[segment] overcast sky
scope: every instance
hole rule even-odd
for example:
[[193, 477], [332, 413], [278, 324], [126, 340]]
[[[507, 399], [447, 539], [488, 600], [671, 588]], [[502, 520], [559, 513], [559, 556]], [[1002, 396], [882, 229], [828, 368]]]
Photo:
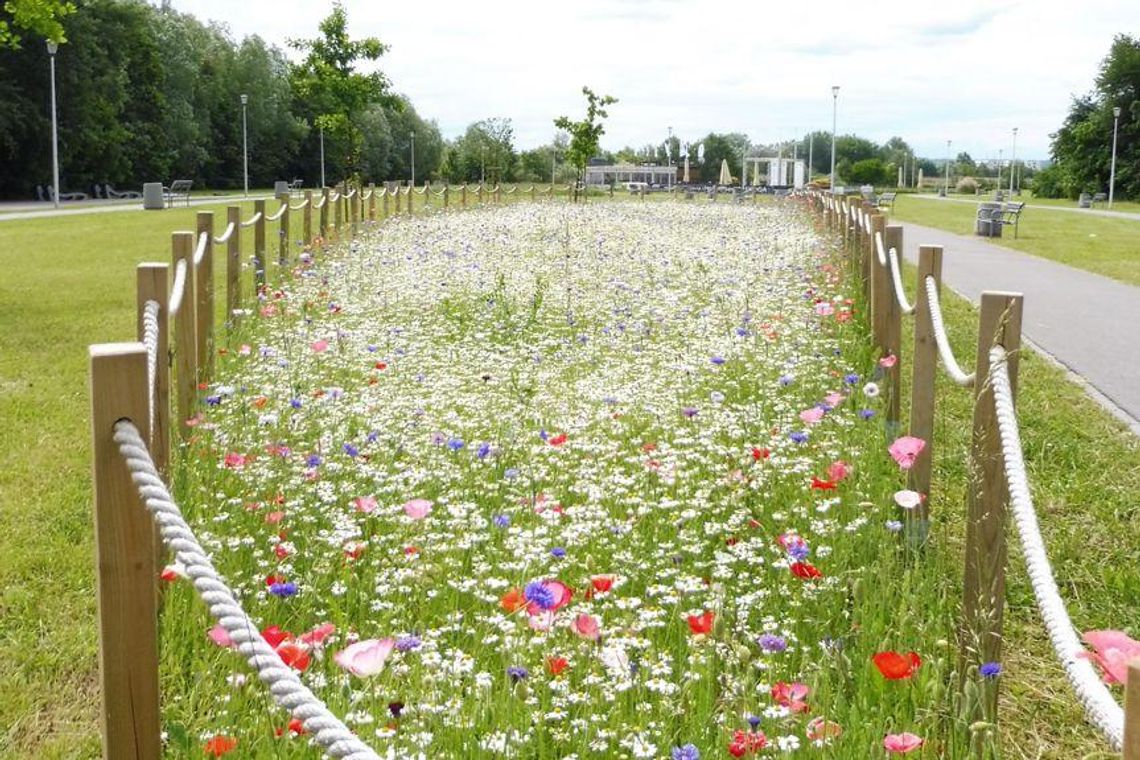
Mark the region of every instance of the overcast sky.
[[[1087, 93], [1116, 33], [1140, 34], [1139, 0], [948, 0], [892, 0], [888, 2], [698, 2], [694, 0], [574, 0], [554, 4], [537, 0], [345, 0], [352, 36], [377, 36], [391, 48], [380, 64], [399, 92], [409, 95], [422, 117], [436, 120], [447, 138], [461, 133], [470, 122], [494, 116], [511, 118], [520, 149], [550, 142], [557, 115], [580, 118], [584, 110], [581, 85], [617, 97], [601, 144], [610, 150], [665, 140], [670, 125], [682, 140], [696, 140], [710, 131], [747, 133], [753, 141], [767, 143], [832, 127], [831, 85], [839, 85], [838, 130], [882, 141], [899, 134], [926, 157], [943, 157], [948, 140], [977, 159], [1011, 154], [1011, 128], [1018, 127], [1017, 156], [1047, 158], [1050, 133], [1059, 128], [1074, 94]], [[172, 0], [175, 9], [226, 24], [236, 38], [255, 33], [283, 48], [288, 37], [311, 37], [331, 6], [330, 0]]]

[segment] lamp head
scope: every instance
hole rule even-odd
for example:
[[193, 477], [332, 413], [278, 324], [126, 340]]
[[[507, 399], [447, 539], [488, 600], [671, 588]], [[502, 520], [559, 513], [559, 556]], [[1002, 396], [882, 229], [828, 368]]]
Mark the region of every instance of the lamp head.
[[1113, 108], [1113, 112], [1114, 118], [1119, 118], [1121, 114], [1122, 109], [1118, 106], [1117, 106]]
[[58, 43], [54, 41], [48, 40], [46, 44], [47, 44], [47, 50], [50, 56], [55, 56], [58, 50]]
[[240, 97], [241, 102], [243, 106], [247, 105], [248, 103], [249, 96], [246, 94], [241, 94]]
[[837, 86], [832, 86], [831, 90], [832, 90], [833, 97], [837, 97], [838, 93], [840, 89], [840, 86], [836, 85]]
[[1013, 135], [1014, 133], [1015, 137], [1018, 132], [1018, 127], [1015, 127], [1012, 129]]

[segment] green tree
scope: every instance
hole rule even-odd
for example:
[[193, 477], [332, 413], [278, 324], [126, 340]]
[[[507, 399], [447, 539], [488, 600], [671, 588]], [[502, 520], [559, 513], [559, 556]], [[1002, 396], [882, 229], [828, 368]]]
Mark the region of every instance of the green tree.
[[556, 127], [570, 133], [570, 144], [567, 151], [567, 162], [576, 169], [577, 181], [575, 191], [575, 201], [578, 195], [577, 186], [581, 184], [585, 168], [590, 160], [598, 151], [600, 138], [604, 131], [602, 120], [608, 117], [606, 106], [619, 102], [610, 95], [598, 96], [588, 87], [583, 86], [582, 91], [587, 100], [587, 108], [585, 120], [573, 121], [564, 115], [554, 121]]
[[21, 31], [58, 43], [67, 42], [67, 36], [62, 22], [63, 18], [75, 12], [76, 8], [74, 4], [65, 0], [5, 0], [0, 7], [0, 48], [20, 48], [22, 39]]
[[365, 75], [356, 71], [357, 62], [378, 60], [388, 49], [377, 37], [352, 40], [347, 33], [347, 14], [340, 0], [334, 3], [332, 12], [319, 25], [320, 36], [309, 39], [291, 39], [288, 44], [305, 55], [304, 60], [293, 67], [290, 78], [302, 113], [316, 129], [324, 131], [327, 154], [331, 149], [338, 152], [342, 171], [354, 176], [359, 173], [362, 136], [358, 121], [369, 106], [379, 103], [393, 110], [401, 109], [402, 101], [391, 93], [388, 79], [379, 70]]
[[710, 133], [703, 139], [704, 151], [704, 163], [699, 167], [700, 179], [705, 182], [715, 182], [719, 180], [722, 161], [727, 160], [730, 171], [734, 177], [738, 177], [738, 173], [741, 169], [741, 160], [747, 145], [747, 137], [738, 133], [721, 134], [715, 133]]
[[870, 158], [854, 162], [843, 176], [852, 183], [862, 185], [878, 185], [887, 182], [887, 168], [880, 158]]

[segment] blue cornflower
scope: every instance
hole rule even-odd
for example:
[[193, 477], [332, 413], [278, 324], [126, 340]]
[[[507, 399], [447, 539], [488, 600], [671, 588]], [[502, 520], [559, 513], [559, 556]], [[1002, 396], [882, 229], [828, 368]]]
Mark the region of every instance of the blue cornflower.
[[712, 364], [719, 366], [724, 364], [726, 360], [720, 356], [713, 356], [710, 360]]
[[746, 337], [751, 334], [746, 328], [742, 327], [737, 327], [735, 330], [737, 337]]
[[544, 429], [540, 429], [539, 436], [541, 440], [546, 441], [549, 439], [549, 433]]
[[372, 443], [376, 442], [378, 439], [380, 434], [379, 431], [371, 431], [366, 438], [367, 442]]
[[487, 457], [491, 452], [491, 443], [485, 442], [480, 444], [476, 452], [478, 458], [482, 459]]
[[359, 454], [359, 449], [354, 445], [350, 443], [344, 443], [343, 448], [344, 451], [348, 456], [356, 458]]
[[780, 385], [785, 387], [789, 385], [794, 381], [794, 376], [786, 374], [779, 377], [778, 381]]
[[458, 438], [451, 438], [447, 443], [449, 449], [453, 451], [458, 451], [462, 449], [465, 444], [463, 440]]
[[525, 667], [517, 666], [509, 666], [506, 671], [511, 678], [513, 682], [517, 682], [528, 677], [529, 673]]
[[700, 752], [693, 744], [689, 743], [682, 746], [673, 747], [671, 754], [671, 760], [700, 760]]
[[793, 431], [790, 435], [790, 439], [797, 443], [803, 443], [807, 441], [809, 437], [808, 433], [805, 431]]
[[306, 460], [306, 464], [310, 467], [315, 467], [319, 466], [323, 462], [320, 456], [316, 454], [310, 454]]
[[901, 531], [903, 527], [903, 522], [896, 520], [889, 520], [885, 523], [885, 527], [892, 532], [897, 532]]
[[543, 610], [548, 610], [554, 607], [556, 602], [554, 593], [541, 582], [532, 582], [525, 587], [524, 596], [528, 601], [533, 603]]
[[875, 414], [874, 410], [868, 409], [863, 409], [859, 411], [859, 416], [864, 420], [868, 420], [872, 418]]
[[790, 557], [795, 560], [801, 562], [807, 559], [810, 554], [810, 549], [806, 543], [802, 542], [796, 542], [788, 547], [787, 552]]
[[1002, 673], [1002, 667], [1000, 663], [996, 662], [986, 662], [979, 667], [979, 674], [983, 677], [989, 679], [995, 678]]
[[766, 633], [759, 637], [758, 644], [763, 651], [767, 653], [775, 653], [785, 651], [787, 647], [787, 642], [783, 637], [774, 634]]
[[298, 589], [295, 583], [291, 582], [278, 582], [272, 584], [269, 588], [269, 592], [274, 595], [280, 597], [291, 597], [297, 594]]
[[294, 398], [290, 400], [290, 406], [294, 409], [301, 409], [303, 405], [303, 401], [299, 398]]
[[221, 404], [222, 398], [220, 395], [211, 395], [206, 397], [206, 401], [209, 406], [217, 406]]
[[509, 480], [514, 480], [519, 476], [520, 472], [518, 468], [508, 468], [504, 473], [504, 477]]
[[761, 717], [754, 715], [750, 715], [746, 720], [754, 731], [758, 728], [761, 722]]
[[686, 407], [682, 409], [682, 413], [686, 418], [691, 419], [695, 418], [699, 414], [699, 410], [694, 407]]
[[551, 555], [556, 558], [560, 559], [566, 557], [566, 550], [561, 547], [556, 547], [551, 550]]
[[493, 524], [499, 528], [505, 528], [509, 526], [511, 521], [510, 516], [503, 514], [493, 516]]
[[413, 636], [402, 637], [396, 641], [395, 646], [396, 649], [401, 652], [408, 652], [417, 649], [423, 644], [419, 637], [413, 635]]

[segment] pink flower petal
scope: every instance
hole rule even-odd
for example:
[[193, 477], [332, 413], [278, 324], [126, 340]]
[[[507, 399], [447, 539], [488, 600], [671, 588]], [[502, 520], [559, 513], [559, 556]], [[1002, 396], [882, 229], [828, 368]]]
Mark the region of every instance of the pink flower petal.
[[920, 737], [912, 733], [906, 732], [898, 734], [889, 734], [884, 738], [883, 743], [884, 748], [889, 752], [896, 754], [903, 754], [908, 753], [920, 747], [924, 744], [924, 740]]
[[367, 496], [357, 497], [354, 501], [355, 508], [359, 512], [369, 514], [375, 511], [378, 505], [374, 496]]
[[597, 641], [600, 637], [600, 627], [598, 619], [586, 613], [580, 613], [571, 624], [571, 630], [579, 636], [586, 639]]
[[799, 416], [802, 421], [808, 424], [815, 424], [821, 421], [824, 415], [824, 411], [818, 407], [812, 407], [801, 412]]
[[311, 344], [311, 348], [314, 352], [319, 353], [323, 353], [328, 349], [329, 345], [327, 340], [322, 339], [316, 341]]
[[384, 639], [370, 639], [357, 642], [337, 652], [334, 656], [335, 662], [346, 671], [359, 677], [365, 677], [377, 674], [382, 671], [386, 661], [395, 646], [395, 640], [391, 638]]
[[420, 498], [410, 500], [403, 505], [403, 509], [408, 517], [414, 520], [419, 520], [425, 518], [431, 511], [433, 502]]
[[224, 628], [219, 624], [215, 624], [207, 633], [208, 638], [220, 647], [226, 648], [230, 648], [234, 647], [234, 643]]
[[901, 508], [909, 510], [918, 507], [922, 501], [922, 495], [916, 491], [903, 489], [894, 493], [894, 502]]
[[889, 452], [902, 469], [907, 470], [912, 467], [917, 457], [924, 449], [926, 445], [925, 440], [910, 436], [904, 436], [897, 439], [889, 446]]

